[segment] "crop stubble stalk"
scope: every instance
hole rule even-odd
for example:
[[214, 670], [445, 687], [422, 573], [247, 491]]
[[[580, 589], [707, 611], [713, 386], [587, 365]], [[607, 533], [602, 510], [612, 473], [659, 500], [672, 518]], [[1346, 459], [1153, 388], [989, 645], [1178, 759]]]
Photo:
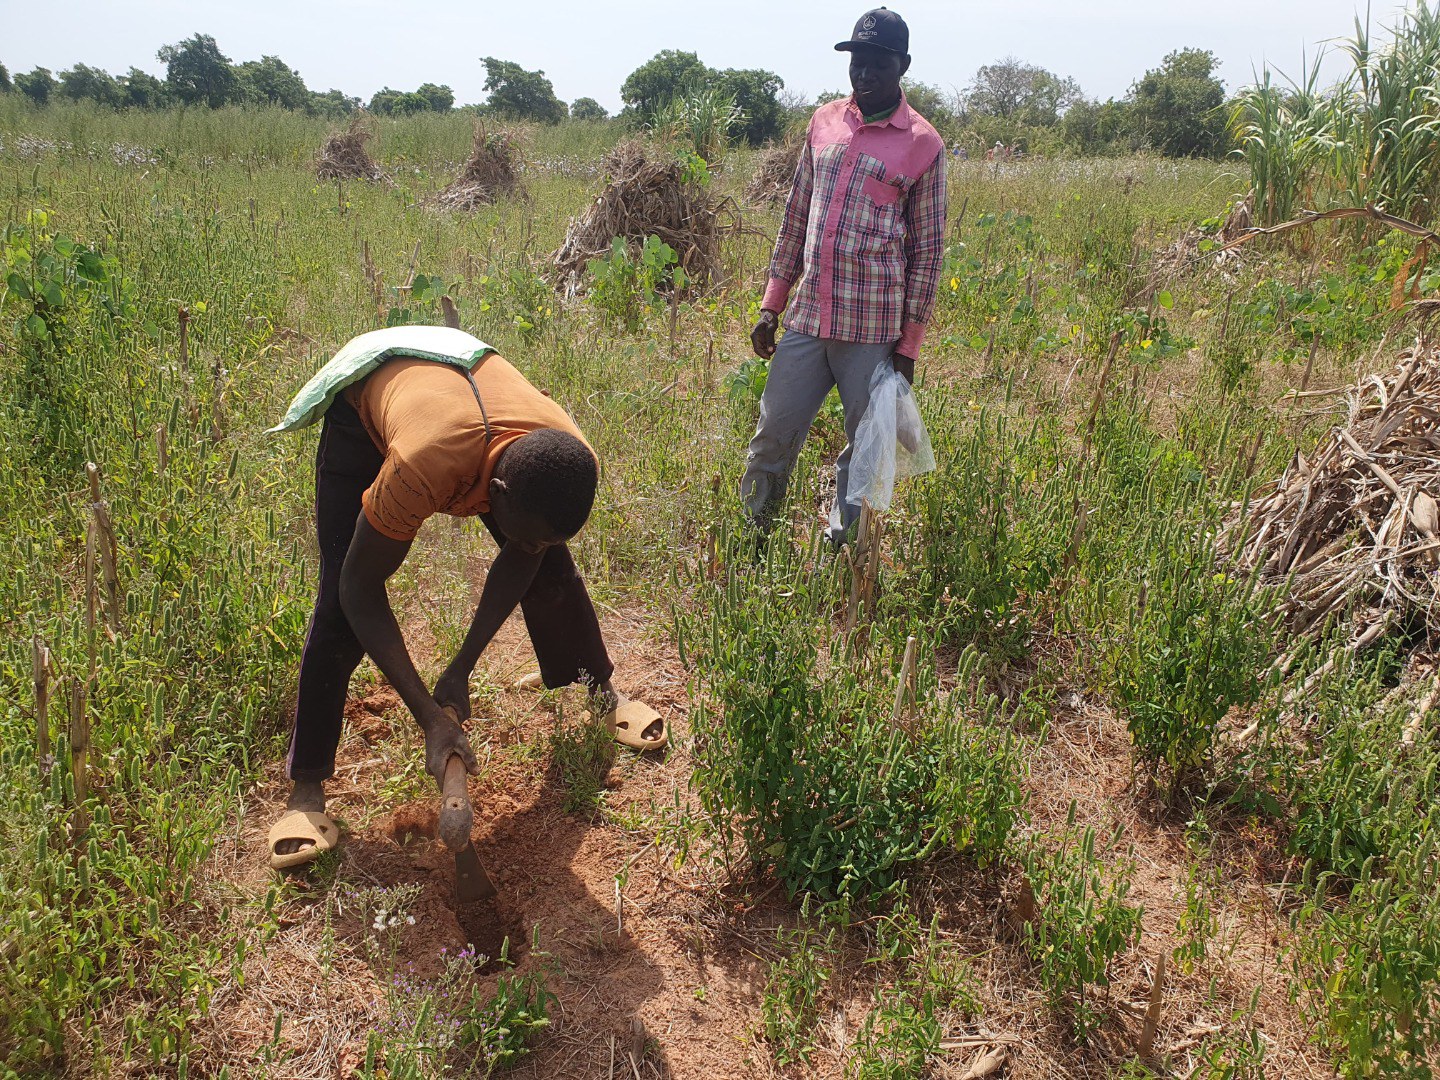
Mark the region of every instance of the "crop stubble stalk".
[[876, 577], [878, 573], [880, 549], [884, 528], [883, 516], [873, 509], [868, 500], [863, 500], [853, 549], [847, 556], [852, 575], [846, 627], [848, 634], [859, 627], [862, 610], [867, 624], [873, 617], [877, 598]]
[[78, 854], [82, 846], [89, 823], [87, 803], [89, 786], [88, 770], [90, 741], [90, 722], [87, 704], [86, 684], [76, 677], [71, 679], [69, 691], [69, 724], [68, 737], [74, 796], [74, 804], [71, 819], [71, 840]]
[[32, 637], [32, 676], [34, 689], [37, 759], [43, 771], [50, 752], [51, 743], [49, 725], [49, 690], [53, 666], [52, 653], [38, 634]]

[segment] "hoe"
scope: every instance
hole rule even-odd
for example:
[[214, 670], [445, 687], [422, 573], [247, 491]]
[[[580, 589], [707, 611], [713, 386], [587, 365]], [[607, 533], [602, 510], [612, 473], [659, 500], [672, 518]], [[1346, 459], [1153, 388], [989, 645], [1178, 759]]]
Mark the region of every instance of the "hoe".
[[496, 895], [496, 890], [480, 863], [472, 841], [473, 810], [469, 800], [465, 765], [459, 755], [452, 755], [447, 762], [442, 785], [442, 798], [437, 831], [448, 849], [455, 853], [455, 876], [457, 900], [463, 904], [488, 899]]

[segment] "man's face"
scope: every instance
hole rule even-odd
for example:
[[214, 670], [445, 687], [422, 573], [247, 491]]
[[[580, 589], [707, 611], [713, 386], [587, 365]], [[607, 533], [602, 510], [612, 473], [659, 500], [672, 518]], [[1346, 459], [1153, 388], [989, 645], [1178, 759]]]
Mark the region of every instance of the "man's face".
[[863, 115], [871, 115], [885, 110], [897, 104], [900, 97], [900, 80], [908, 69], [910, 57], [872, 45], [861, 45], [852, 46], [849, 74], [855, 100]]
[[557, 535], [555, 531], [544, 518], [525, 507], [519, 505], [503, 487], [498, 487], [492, 480], [491, 495], [491, 513], [497, 527], [507, 540], [529, 554], [541, 554], [547, 548], [568, 542], [569, 538]]

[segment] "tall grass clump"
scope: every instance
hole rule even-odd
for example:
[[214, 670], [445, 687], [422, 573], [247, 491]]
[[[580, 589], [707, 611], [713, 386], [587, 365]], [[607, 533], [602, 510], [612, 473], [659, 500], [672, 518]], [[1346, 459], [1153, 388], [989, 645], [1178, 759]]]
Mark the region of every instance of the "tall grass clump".
[[857, 637], [843, 634], [835, 615], [848, 580], [837, 559], [819, 556], [819, 538], [808, 549], [778, 534], [758, 562], [744, 553], [755, 539], [737, 536], [722, 548], [728, 563], [717, 580], [701, 584], [699, 613], [680, 615], [679, 630], [684, 657], [694, 673], [695, 784], [705, 815], [731, 868], [743, 854], [762, 874], [773, 874], [789, 893], [872, 902], [888, 894], [906, 867], [941, 849], [958, 846], [983, 863], [995, 859], [1002, 850], [1022, 804], [1018, 743], [993, 699], [973, 690], [977, 659], [973, 651], [960, 662], [961, 692], [941, 696], [926, 664], [910, 711], [896, 682], [899, 657], [870, 656]]
[[[22, 1074], [49, 1075], [104, 1063], [96, 1023], [117, 996], [132, 1002], [122, 1030], [111, 1033], [113, 1051], [157, 1069], [184, 1068], [188, 1039], [213, 987], [244, 959], [244, 950], [199, 871], [212, 851], [222, 807], [231, 807], [281, 720], [309, 604], [293, 520], [299, 507], [281, 477], [298, 475], [296, 445], [259, 447], [252, 434], [275, 407], [277, 371], [264, 359], [282, 311], [268, 254], [243, 216], [226, 219], [161, 189], [116, 185], [88, 211], [67, 184], [84, 182], [82, 169], [39, 186], [15, 185], [4, 245], [0, 313], [7, 344], [0, 360], [0, 552], [0, 601], [12, 631], [0, 646], [0, 788], [8, 793], [0, 814], [0, 998], [0, 1056]], [[100, 503], [87, 484], [86, 461], [98, 465]]]
[[709, 162], [719, 161], [730, 147], [733, 135], [745, 122], [745, 114], [732, 97], [714, 89], [701, 89], [690, 94], [673, 97], [656, 111], [648, 126], [655, 138], [682, 146]]
[[[1274, 593], [1259, 588], [1257, 575], [1232, 573], [1217, 552], [1214, 538], [1243, 486], [1244, 459], [1216, 477], [1204, 471], [1199, 454], [1178, 440], [1157, 436], [1133, 401], [1118, 401], [1102, 410], [1094, 434], [1094, 472], [1085, 495], [1087, 511], [1083, 540], [1077, 545], [1077, 588], [1065, 598], [1063, 621], [1079, 630], [1094, 677], [1128, 726], [1137, 762], [1153, 780], [1176, 791], [1208, 778], [1221, 723], [1232, 708], [1254, 705], [1265, 691], [1278, 638]], [[1187, 438], [1196, 447], [1214, 440], [1207, 452], [1223, 460], [1229, 426], [1216, 431], [1202, 423]]]
[[931, 408], [930, 429], [956, 433], [942, 446], [938, 471], [918, 481], [904, 499], [904, 514], [895, 530], [893, 565], [882, 602], [885, 611], [926, 613], [936, 638], [962, 646], [973, 643], [995, 664], [1025, 657], [1049, 592], [1063, 568], [1073, 538], [1080, 501], [1074, 471], [1068, 467], [1073, 456], [1053, 415], [1026, 422], [1010, 418], [1003, 410], [941, 401]]
[[1267, 68], [1258, 84], [1241, 92], [1234, 118], [1242, 154], [1250, 168], [1257, 218], [1265, 226], [1292, 218], [1297, 210], [1376, 204], [1395, 214], [1421, 222], [1434, 220], [1434, 200], [1440, 191], [1440, 158], [1440, 7], [1422, 3], [1404, 12], [1386, 44], [1372, 42], [1370, 27], [1357, 18], [1355, 35], [1340, 47], [1352, 66], [1336, 85], [1322, 90], [1319, 85], [1320, 56], [1307, 66], [1301, 79], [1282, 90]]

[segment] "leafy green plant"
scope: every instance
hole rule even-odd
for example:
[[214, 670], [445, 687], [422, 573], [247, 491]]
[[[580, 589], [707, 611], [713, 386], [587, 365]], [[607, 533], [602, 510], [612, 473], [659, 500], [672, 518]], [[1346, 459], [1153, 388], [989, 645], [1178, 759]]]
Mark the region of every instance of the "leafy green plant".
[[[1019, 806], [1017, 749], [993, 698], [939, 697], [927, 673], [920, 687], [918, 715], [904, 722], [894, 720], [895, 678], [884, 668], [863, 663], [830, 621], [844, 581], [836, 563], [818, 567], [812, 553], [779, 536], [772, 539], [762, 566], [745, 566], [743, 537], [726, 538], [727, 578], [704, 586], [705, 614], [680, 614], [679, 637], [686, 661], [695, 672], [692, 719], [696, 762], [693, 784], [726, 857], [739, 844], [759, 870], [774, 873], [789, 892], [876, 901], [894, 888], [902, 868], [946, 846], [962, 846], [982, 863], [993, 857], [1008, 835]], [[963, 678], [971, 678], [979, 660], [973, 654], [962, 659]]]
[[6, 225], [0, 250], [0, 312], [14, 317], [13, 332], [21, 362], [4, 381], [3, 397], [19, 410], [29, 427], [27, 442], [38, 456], [62, 470], [78, 469], [94, 403], [85, 388], [75, 350], [87, 324], [101, 323], [111, 335], [119, 329], [117, 323], [133, 318], [133, 288], [115, 255], [55, 231], [50, 211], [39, 208], [29, 211], [23, 224]]
[[956, 1013], [971, 1017], [980, 1011], [973, 972], [952, 941], [947, 940], [935, 915], [927, 926], [917, 918], [902, 895], [889, 912], [872, 920], [875, 927], [872, 954], [865, 963], [876, 967], [875, 1007], [868, 1013], [852, 1045], [846, 1074], [859, 1080], [900, 1080], [924, 1076], [929, 1059], [938, 1051], [946, 1018]]
[[1134, 867], [1133, 860], [1125, 859], [1106, 869], [1096, 855], [1094, 829], [1074, 830], [1074, 804], [1070, 816], [1070, 829], [1053, 848], [1033, 841], [1022, 849], [1021, 861], [1033, 901], [1033, 917], [1025, 924], [1024, 937], [1028, 951], [1038, 967], [1038, 977], [1054, 1008], [1069, 1010], [1077, 1034], [1084, 1038], [1103, 1017], [1089, 989], [1108, 987], [1110, 961], [1128, 949], [1139, 936], [1143, 909], [1126, 903]]
[[1237, 578], [1218, 568], [1208, 542], [1196, 543], [1189, 530], [1162, 523], [1152, 534], [1152, 558], [1135, 585], [1119, 648], [1109, 657], [1113, 700], [1127, 723], [1138, 757], [1155, 775], [1162, 765], [1182, 788], [1206, 773], [1221, 721], [1233, 706], [1255, 703], [1266, 687], [1276, 628], [1270, 617], [1274, 598], [1259, 589], [1257, 575]]
[[[753, 424], [768, 380], [770, 360], [750, 355], [735, 370], [728, 373], [721, 382], [730, 402], [745, 413], [745, 424]], [[837, 390], [832, 388], [822, 403], [820, 417], [843, 431], [844, 414]]]
[[604, 782], [615, 760], [616, 746], [614, 739], [603, 723], [582, 713], [577, 719], [560, 719], [550, 738], [550, 749], [554, 767], [565, 790], [562, 805], [566, 812], [593, 816], [601, 807], [605, 789]]
[[821, 997], [832, 973], [829, 957], [835, 948], [836, 928], [832, 925], [823, 929], [802, 928], [794, 931], [782, 929], [776, 932], [782, 955], [770, 964], [760, 1006], [761, 1021], [765, 1037], [772, 1047], [776, 1062], [779, 1066], [807, 1064], [814, 1049], [813, 1037]]
[[1440, 828], [1440, 748], [1422, 739], [1407, 753], [1396, 754], [1405, 727], [1413, 717], [1421, 687], [1386, 708], [1379, 701], [1387, 693], [1371, 672], [1362, 671], [1349, 678], [1335, 678], [1322, 686], [1316, 704], [1316, 753], [1312, 759], [1296, 763], [1289, 787], [1296, 814], [1291, 840], [1293, 850], [1308, 861], [1313, 872], [1326, 874], [1336, 886], [1385, 873], [1389, 867], [1408, 865], [1414, 849]]
[[632, 333], [638, 330], [646, 311], [659, 304], [661, 291], [684, 290], [688, 281], [675, 250], [653, 234], [647, 237], [634, 256], [624, 238], [614, 237], [609, 257], [591, 260], [587, 266], [591, 279], [589, 296], [592, 303]]
[[853, 1055], [847, 1065], [846, 1076], [855, 1080], [919, 1080], [924, 1076], [929, 1058], [939, 1050], [942, 1031], [933, 998], [923, 993], [918, 995], [902, 990], [882, 995], [879, 1005], [866, 1016], [853, 1046]]
[[415, 275], [409, 287], [393, 287], [389, 290], [392, 300], [385, 319], [386, 327], [416, 323], [432, 324], [439, 321], [439, 300], [450, 291], [442, 277], [420, 273]]
[[1069, 465], [1072, 455], [1055, 421], [1040, 419], [1018, 429], [1002, 410], [933, 405], [929, 427], [954, 432], [934, 474], [915, 481], [905, 497], [904, 510], [918, 526], [897, 532], [893, 570], [883, 600], [885, 612], [923, 612], [935, 637], [959, 645], [976, 644], [993, 664], [1022, 657], [1048, 592], [1058, 579], [1074, 534], [1079, 503], [1076, 473]]
[[1336, 904], [1331, 890], [1337, 882], [1327, 873], [1317, 877], [1313, 895], [1294, 917], [1298, 933], [1291, 953], [1301, 1007], [1317, 1032], [1317, 1040], [1334, 1051], [1342, 1075], [1350, 1079], [1380, 1075], [1430, 1077], [1430, 1053], [1440, 1036], [1440, 870], [1436, 834], [1432, 831], [1395, 861], [1382, 867], [1376, 859], [1365, 861], [1344, 903]]

